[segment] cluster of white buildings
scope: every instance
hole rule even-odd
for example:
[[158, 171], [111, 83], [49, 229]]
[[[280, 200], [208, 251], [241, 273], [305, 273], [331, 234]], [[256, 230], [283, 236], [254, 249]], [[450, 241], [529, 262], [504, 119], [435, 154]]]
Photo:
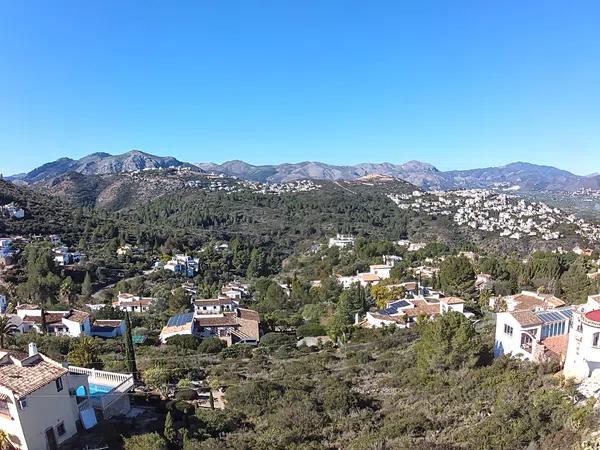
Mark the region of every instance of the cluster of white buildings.
[[282, 183], [265, 183], [243, 180], [239, 180], [233, 177], [225, 177], [222, 175], [209, 175], [204, 179], [190, 180], [185, 183], [186, 187], [198, 189], [202, 189], [214, 192], [220, 191], [229, 194], [249, 190], [261, 194], [272, 194], [276, 195], [292, 193], [307, 192], [319, 189], [321, 185], [318, 185], [311, 180], [301, 180]]
[[7, 217], [15, 219], [23, 219], [25, 216], [25, 210], [12, 203], [0, 206], [0, 212]]
[[64, 245], [59, 245], [61, 246], [54, 247], [52, 251], [53, 253], [53, 258], [55, 263], [60, 266], [64, 266], [78, 263], [82, 262], [85, 258], [85, 254], [79, 251], [70, 251], [68, 247]]
[[96, 320], [92, 321], [91, 315], [87, 312], [74, 309], [57, 311], [52, 311], [44, 310], [37, 305], [29, 304], [24, 304], [16, 306], [16, 314], [9, 315], [10, 322], [14, 324], [19, 332], [24, 333], [34, 331], [40, 333], [46, 333], [60, 335], [67, 335], [75, 338], [82, 336], [94, 336], [106, 338], [111, 338], [122, 336], [125, 332], [125, 321], [120, 319], [114, 320]]
[[405, 247], [407, 251], [412, 252], [414, 252], [422, 249], [426, 247], [427, 244], [423, 242], [411, 242], [410, 240], [402, 239], [404, 240], [399, 240], [395, 242], [395, 244], [401, 247]]
[[199, 258], [193, 258], [190, 256], [182, 254], [177, 254], [163, 266], [164, 269], [171, 271], [177, 274], [181, 274], [186, 276], [190, 278], [194, 277], [198, 273], [199, 267]]
[[0, 430], [4, 433], [12, 448], [23, 450], [57, 449], [74, 437], [80, 430], [89, 429], [97, 424], [97, 413], [105, 418], [126, 413], [130, 410], [128, 392], [135, 386], [132, 374], [123, 374], [63, 365], [38, 352], [36, 344], [30, 342], [28, 353], [0, 349]]
[[526, 236], [536, 236], [544, 240], [555, 240], [560, 238], [559, 225], [566, 223], [575, 225], [576, 232], [584, 238], [594, 241], [600, 240], [600, 228], [573, 215], [569, 215], [557, 208], [553, 208], [542, 202], [527, 202], [523, 199], [519, 200], [514, 196], [485, 189], [473, 189], [457, 191], [423, 193], [416, 190], [412, 195], [400, 194], [391, 194], [387, 196], [402, 209], [409, 209], [426, 213], [432, 215], [443, 215], [452, 216], [454, 222], [460, 225], [514, 239], [519, 239]]

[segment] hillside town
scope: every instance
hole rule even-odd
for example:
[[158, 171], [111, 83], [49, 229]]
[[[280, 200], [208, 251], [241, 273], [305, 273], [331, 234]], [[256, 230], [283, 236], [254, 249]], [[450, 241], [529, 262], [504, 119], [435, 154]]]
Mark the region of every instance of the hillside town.
[[571, 226], [574, 232], [587, 242], [600, 242], [600, 226], [594, 224], [541, 202], [529, 202], [514, 195], [485, 189], [423, 193], [415, 190], [412, 194], [389, 195], [390, 199], [400, 208], [423, 212], [430, 215], [450, 216], [456, 224], [478, 230], [517, 240], [526, 237], [538, 237], [546, 241], [557, 240], [563, 236], [563, 226]]

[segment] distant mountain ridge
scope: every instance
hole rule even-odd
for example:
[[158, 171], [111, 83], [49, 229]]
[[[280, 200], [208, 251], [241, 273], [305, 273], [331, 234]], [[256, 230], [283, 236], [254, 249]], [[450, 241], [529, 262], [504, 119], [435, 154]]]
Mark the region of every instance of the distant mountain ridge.
[[94, 153], [77, 160], [69, 158], [61, 158], [55, 161], [47, 163], [27, 173], [8, 177], [9, 180], [24, 182], [30, 184], [47, 181], [60, 177], [70, 172], [75, 172], [84, 175], [97, 175], [130, 172], [138, 170], [167, 168], [172, 167], [187, 167], [194, 168], [194, 165], [180, 161], [170, 156], [162, 157], [153, 155], [137, 150], [133, 150], [123, 154], [116, 155], [100, 152]]
[[425, 190], [440, 190], [503, 187], [510, 187], [528, 191], [573, 191], [582, 188], [600, 189], [600, 176], [579, 176], [563, 170], [552, 167], [522, 162], [516, 162], [504, 166], [442, 172], [430, 164], [414, 160], [400, 165], [388, 163], [364, 163], [351, 166], [341, 166], [315, 162], [304, 162], [292, 164], [268, 165], [256, 166], [237, 160], [221, 164], [201, 163], [196, 165], [208, 172], [214, 172], [249, 180], [264, 182], [284, 182], [302, 179], [353, 180], [371, 174], [377, 174], [399, 178]]
[[111, 155], [107, 153], [95, 153], [77, 160], [69, 158], [61, 158], [43, 165], [27, 173], [8, 177], [9, 180], [29, 184], [47, 184], [70, 173], [76, 173], [84, 176], [114, 174], [150, 169], [186, 167], [195, 170], [216, 173], [251, 181], [266, 182], [286, 182], [304, 179], [321, 180], [354, 180], [370, 175], [378, 175], [397, 178], [426, 190], [441, 190], [500, 187], [532, 192], [547, 191], [575, 191], [582, 188], [600, 189], [600, 175], [579, 176], [554, 167], [521, 162], [512, 163], [504, 166], [465, 170], [441, 171], [431, 164], [414, 160], [402, 164], [382, 163], [364, 163], [353, 165], [336, 165], [311, 161], [270, 165], [253, 165], [240, 160], [227, 161], [221, 164], [209, 163], [190, 164], [169, 156], [155, 156], [136, 149], [120, 155]]

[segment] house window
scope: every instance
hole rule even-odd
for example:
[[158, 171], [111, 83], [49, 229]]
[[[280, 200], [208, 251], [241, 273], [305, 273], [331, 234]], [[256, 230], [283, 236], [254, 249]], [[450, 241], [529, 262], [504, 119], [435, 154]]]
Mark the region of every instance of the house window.
[[11, 416], [8, 404], [8, 401], [5, 399], [1, 400], [0, 401], [0, 415], [3, 415], [9, 417]]
[[56, 386], [57, 392], [58, 392], [62, 391], [63, 387], [63, 383], [61, 378], [59, 378], [55, 380]]
[[599, 347], [600, 336], [600, 332], [598, 332], [593, 334], [592, 345], [594, 347]]
[[513, 327], [510, 326], [506, 324], [504, 326], [504, 333], [510, 336], [514, 335], [513, 334]]
[[63, 436], [66, 432], [65, 426], [63, 421], [61, 423], [57, 425], [56, 429], [58, 436]]

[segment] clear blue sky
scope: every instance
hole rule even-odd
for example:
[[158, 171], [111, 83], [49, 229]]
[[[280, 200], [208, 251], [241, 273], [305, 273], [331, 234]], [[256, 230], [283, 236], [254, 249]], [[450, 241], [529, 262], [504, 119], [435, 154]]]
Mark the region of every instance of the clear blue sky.
[[600, 1], [357, 1], [150, 1], [0, 1], [0, 171], [7, 174], [23, 171], [62, 156], [79, 157], [94, 152], [122, 153], [134, 148], [193, 162], [243, 159], [255, 164], [316, 160], [341, 164], [388, 161], [398, 163], [413, 159], [430, 162], [443, 170], [497, 165], [519, 160], [554, 165], [582, 174], [600, 171]]

